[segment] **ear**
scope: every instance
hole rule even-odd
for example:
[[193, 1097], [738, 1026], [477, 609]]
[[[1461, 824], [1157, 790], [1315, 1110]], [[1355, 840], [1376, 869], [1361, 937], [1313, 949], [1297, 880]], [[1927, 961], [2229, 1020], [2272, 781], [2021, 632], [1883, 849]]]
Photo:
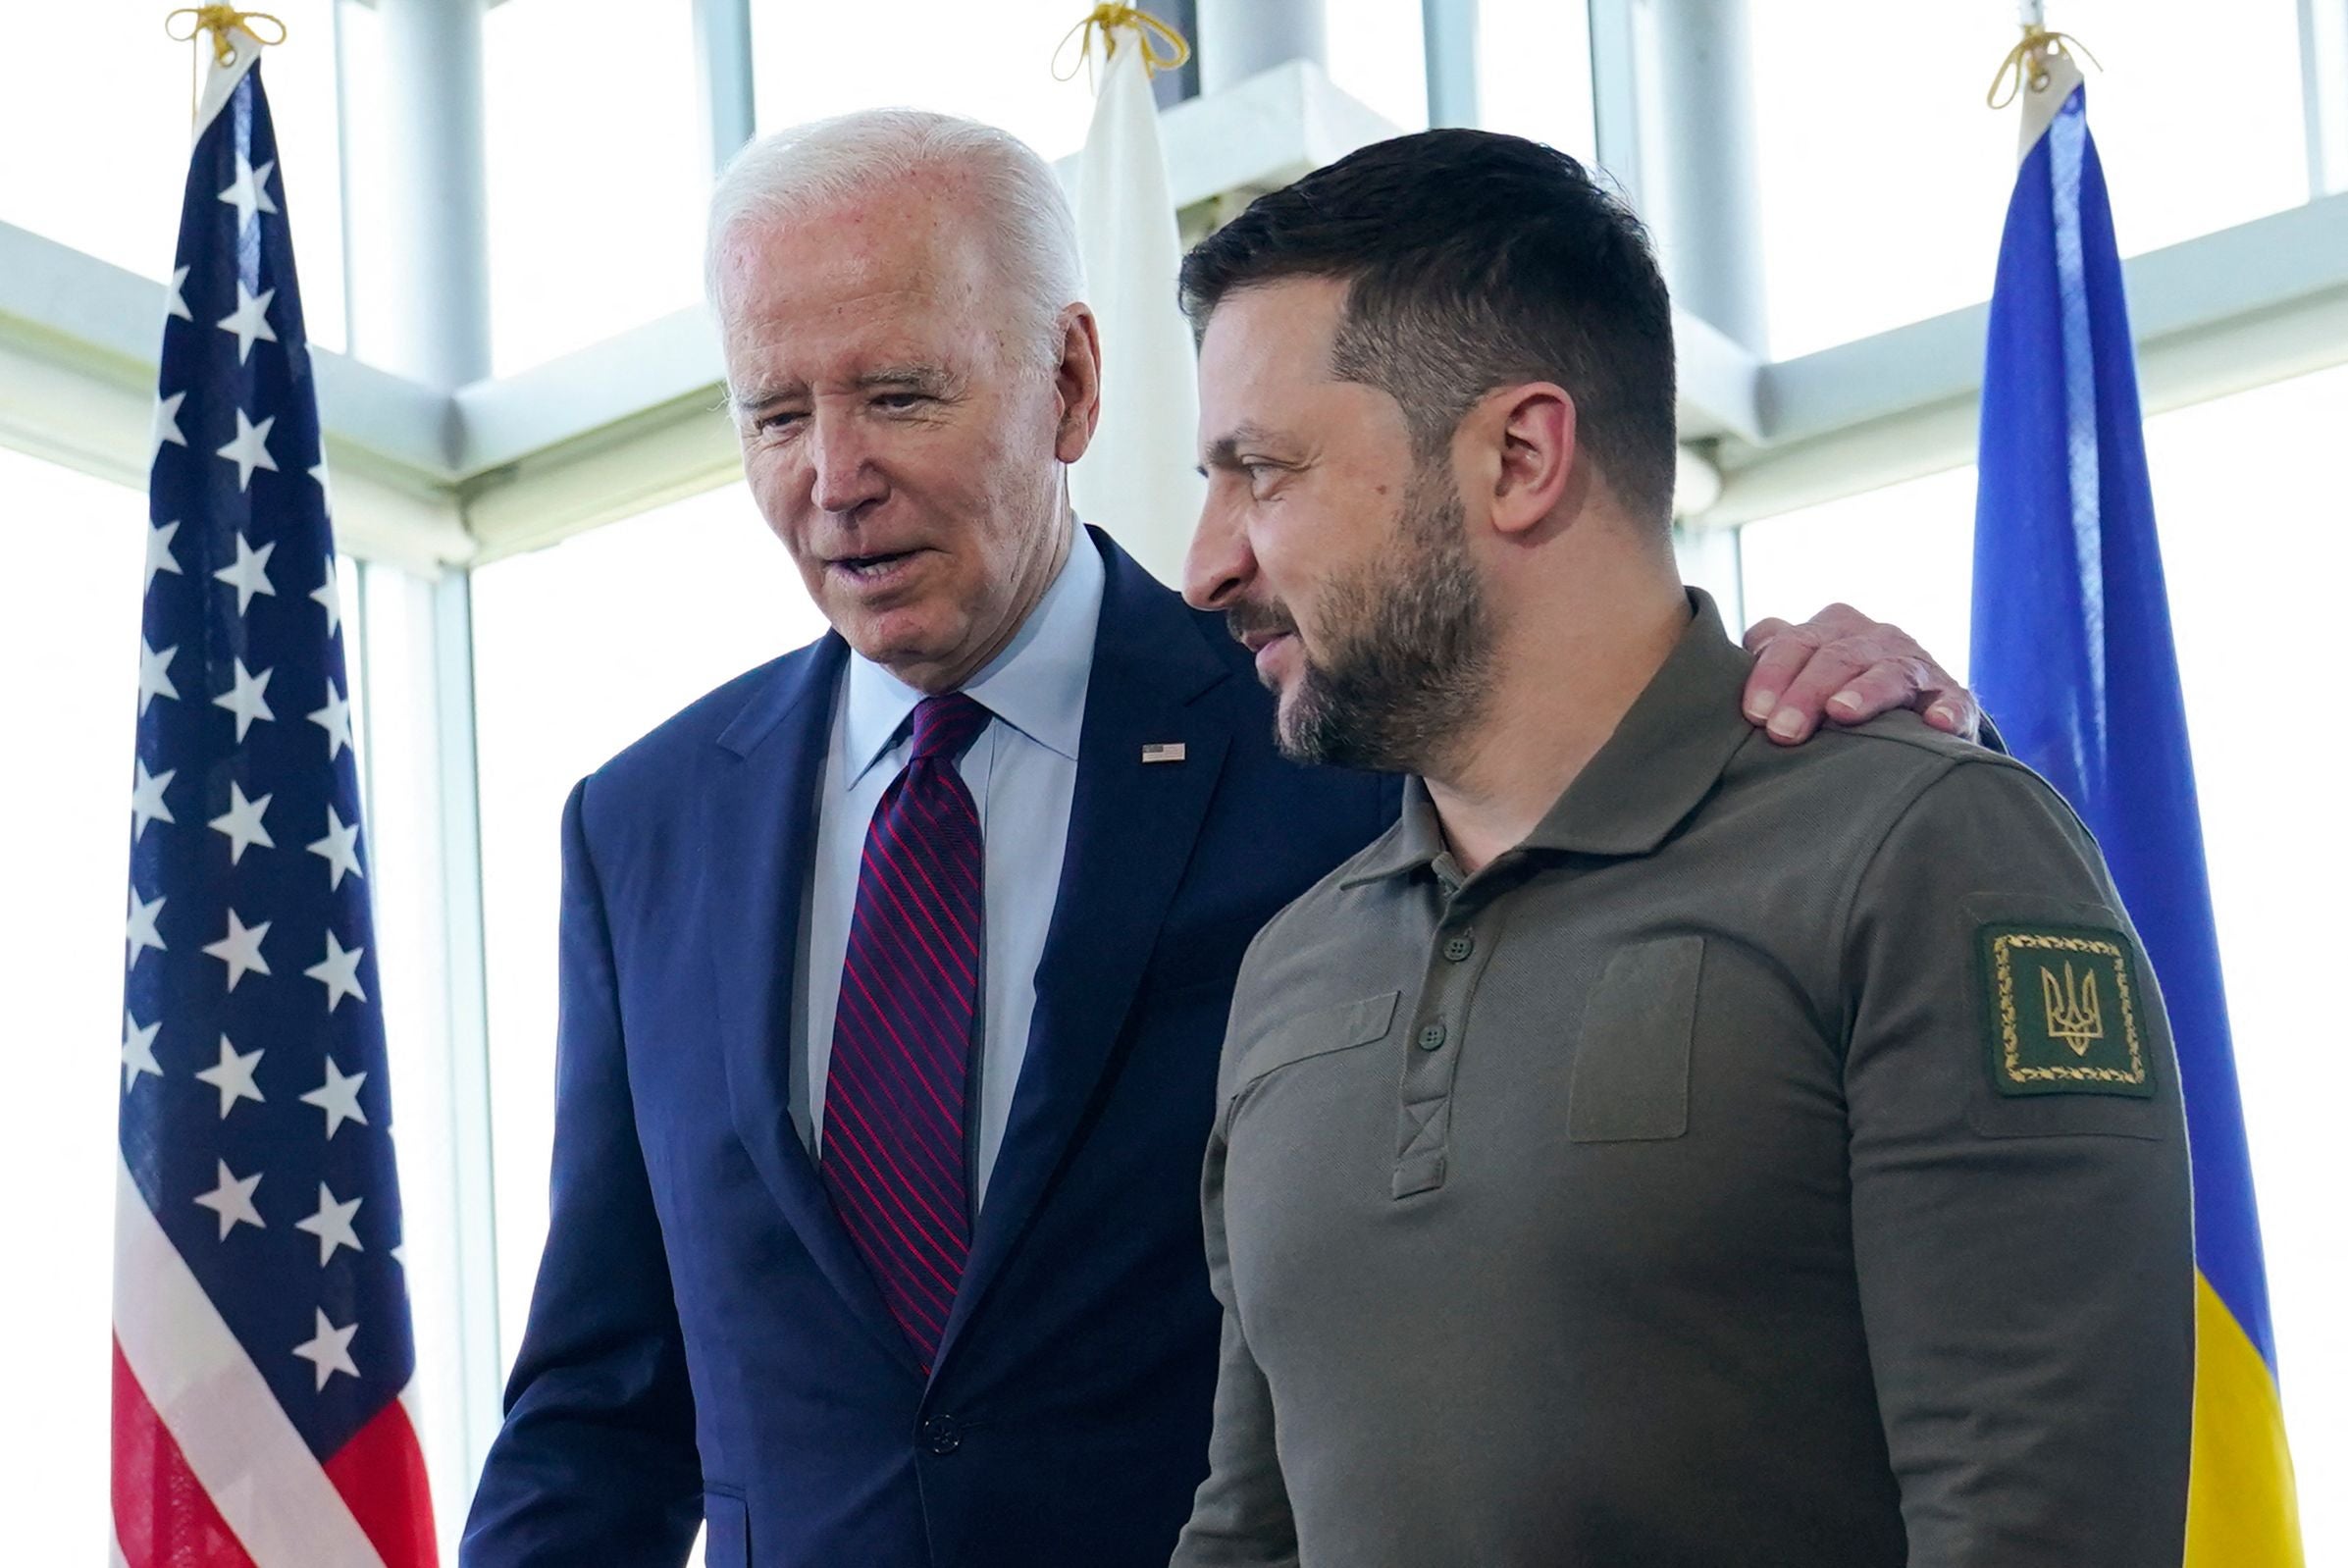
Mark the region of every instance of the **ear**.
[[1493, 473], [1490, 519], [1493, 530], [1511, 537], [1524, 536], [1550, 516], [1568, 494], [1578, 457], [1577, 410], [1570, 394], [1552, 383], [1532, 383], [1494, 392], [1487, 410], [1487, 440], [1496, 444], [1496, 465], [1487, 470]]
[[1083, 455], [1096, 433], [1100, 410], [1101, 353], [1097, 321], [1089, 307], [1079, 302], [1069, 306], [1061, 313], [1061, 349], [1054, 375], [1059, 415], [1054, 453], [1062, 463], [1071, 464]]

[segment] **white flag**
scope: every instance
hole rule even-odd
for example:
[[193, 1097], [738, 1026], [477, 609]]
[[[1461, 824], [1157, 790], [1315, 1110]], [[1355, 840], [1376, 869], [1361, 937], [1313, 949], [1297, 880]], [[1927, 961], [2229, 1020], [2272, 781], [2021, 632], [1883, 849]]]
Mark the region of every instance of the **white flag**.
[[1128, 24], [1114, 30], [1111, 58], [1093, 61], [1100, 83], [1096, 108], [1077, 170], [1072, 201], [1090, 301], [1098, 316], [1103, 346], [1102, 413], [1095, 440], [1070, 474], [1071, 500], [1079, 516], [1104, 528], [1160, 580], [1178, 586], [1181, 562], [1199, 515], [1205, 486], [1196, 470], [1197, 389], [1194, 345], [1175, 294], [1180, 246], [1140, 30]]

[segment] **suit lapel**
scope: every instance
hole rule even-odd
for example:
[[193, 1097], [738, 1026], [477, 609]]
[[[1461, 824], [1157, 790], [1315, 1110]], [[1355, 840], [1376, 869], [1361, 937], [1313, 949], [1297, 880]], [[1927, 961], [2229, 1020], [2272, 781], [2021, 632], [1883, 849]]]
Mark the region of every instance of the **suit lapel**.
[[707, 896], [698, 902], [705, 931], [699, 946], [711, 964], [710, 990], [716, 1000], [734, 1125], [764, 1184], [824, 1275], [892, 1352], [917, 1370], [918, 1362], [841, 1226], [791, 1118], [790, 1045], [802, 906], [815, 849], [819, 790], [846, 647], [835, 634], [786, 663], [718, 739], [727, 754], [705, 798], [701, 842], [709, 868]]
[[[1077, 776], [1059, 892], [1037, 973], [1034, 1021], [1008, 1126], [936, 1363], [940, 1370], [1025, 1230], [1071, 1142], [1085, 1122], [1215, 788], [1229, 738], [1222, 718], [1192, 700], [1228, 675], [1180, 602], [1112, 543], [1094, 532], [1108, 568], [1079, 749]], [[1181, 761], [1143, 762], [1142, 749], [1168, 742], [1185, 748]]]

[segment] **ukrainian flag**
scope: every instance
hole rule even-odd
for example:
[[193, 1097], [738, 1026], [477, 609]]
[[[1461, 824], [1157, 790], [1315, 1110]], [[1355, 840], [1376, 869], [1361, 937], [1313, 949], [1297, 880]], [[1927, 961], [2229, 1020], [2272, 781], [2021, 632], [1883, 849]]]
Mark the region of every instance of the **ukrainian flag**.
[[1971, 679], [2013, 753], [2056, 783], [2095, 833], [2159, 976], [2173, 1025], [2192, 1158], [2196, 1230], [2198, 1342], [2187, 1558], [2192, 1568], [2296, 1568], [2303, 1562], [2291, 1465], [2281, 1418], [2256, 1205], [2232, 1055], [2183, 706], [2151, 497], [2130, 334], [2108, 197], [2076, 68], [2041, 33], [2023, 68], [2024, 150], [2002, 239], [1982, 393]]

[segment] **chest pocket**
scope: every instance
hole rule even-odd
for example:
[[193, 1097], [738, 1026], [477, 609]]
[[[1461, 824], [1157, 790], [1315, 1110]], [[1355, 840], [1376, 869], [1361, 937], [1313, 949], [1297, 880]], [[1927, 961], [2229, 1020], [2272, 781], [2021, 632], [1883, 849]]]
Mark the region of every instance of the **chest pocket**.
[[1382, 1040], [1390, 1030], [1400, 993], [1391, 991], [1331, 1007], [1319, 1009], [1278, 1026], [1247, 1049], [1232, 1078], [1232, 1095], [1242, 1094], [1251, 1084], [1280, 1068], [1318, 1056], [1345, 1050]]
[[1682, 935], [1637, 943], [1614, 954], [1585, 1007], [1570, 1090], [1567, 1132], [1574, 1143], [1593, 1143], [1673, 1139], [1684, 1135], [1688, 1126], [1689, 1077], [1704, 942], [1701, 936]]

